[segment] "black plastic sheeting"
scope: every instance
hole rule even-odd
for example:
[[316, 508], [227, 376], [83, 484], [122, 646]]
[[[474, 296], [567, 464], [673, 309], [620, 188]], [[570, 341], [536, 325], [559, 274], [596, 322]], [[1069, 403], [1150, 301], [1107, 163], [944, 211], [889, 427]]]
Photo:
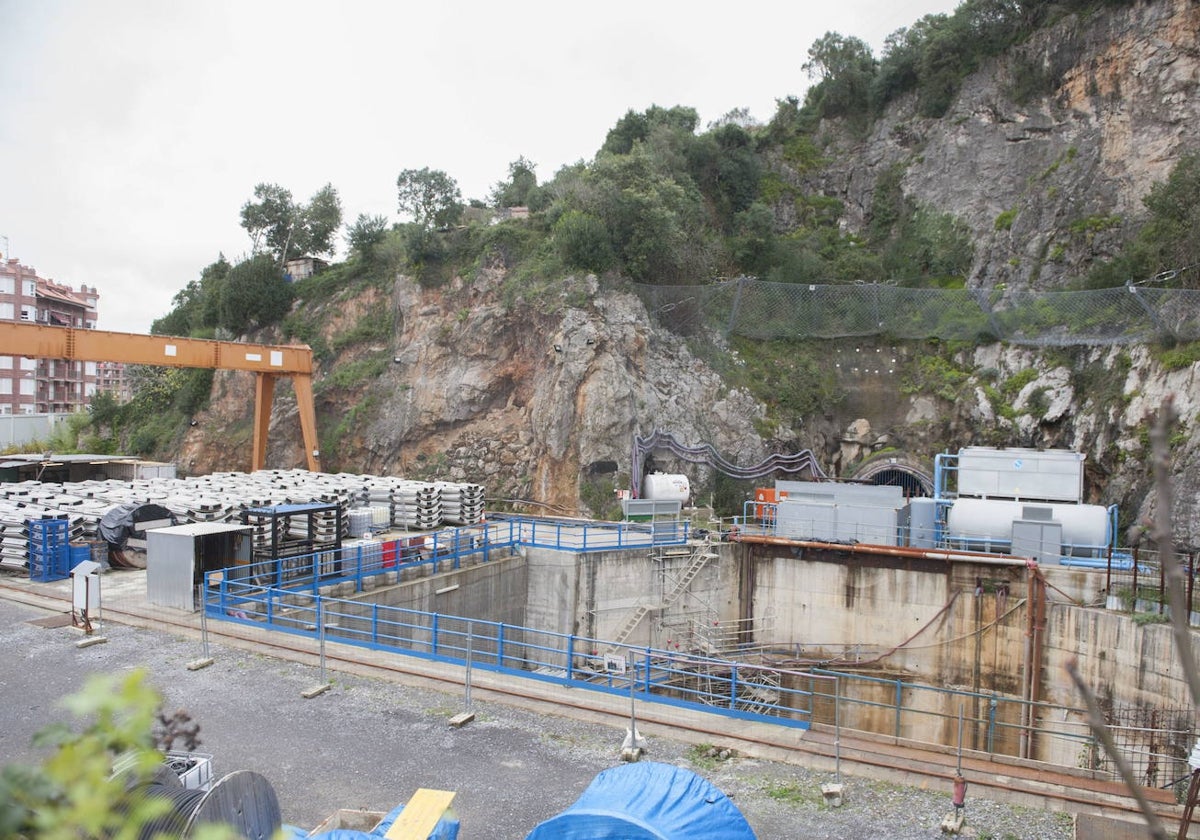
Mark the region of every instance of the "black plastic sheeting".
[[102, 517], [98, 524], [98, 535], [112, 547], [122, 550], [131, 536], [142, 539], [144, 529], [140, 527], [143, 523], [169, 521], [171, 525], [179, 524], [176, 517], [170, 510], [160, 505], [151, 503], [129, 503], [112, 509]]

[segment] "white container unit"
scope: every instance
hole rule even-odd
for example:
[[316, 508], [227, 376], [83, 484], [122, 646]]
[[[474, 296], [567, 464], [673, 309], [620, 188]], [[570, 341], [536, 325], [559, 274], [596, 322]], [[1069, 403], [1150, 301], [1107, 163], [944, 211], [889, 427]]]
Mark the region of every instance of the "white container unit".
[[250, 564], [253, 527], [249, 526], [204, 522], [155, 529], [147, 532], [146, 581], [147, 600], [153, 604], [191, 611], [197, 610], [196, 592], [205, 572], [231, 567], [244, 566]]
[[999, 498], [1079, 503], [1083, 497], [1083, 474], [1084, 456], [1080, 453], [1068, 450], [1041, 450], [1022, 448], [965, 447], [958, 452], [957, 493], [959, 497]]

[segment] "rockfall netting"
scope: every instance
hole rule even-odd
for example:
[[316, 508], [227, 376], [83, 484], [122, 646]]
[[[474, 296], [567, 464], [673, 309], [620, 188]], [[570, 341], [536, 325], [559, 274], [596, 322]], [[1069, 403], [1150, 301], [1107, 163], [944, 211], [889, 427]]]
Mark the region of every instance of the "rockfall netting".
[[1030, 292], [1026, 291], [908, 288], [885, 284], [832, 285], [781, 283], [742, 278], [699, 286], [635, 286], [637, 292], [658, 321], [679, 334], [689, 334], [704, 326], [720, 328], [725, 334], [763, 340], [885, 336], [898, 339], [997, 340], [1020, 345], [1049, 346], [1106, 345], [1167, 340], [1184, 342], [1200, 339], [1200, 290], [1160, 288], [1132, 285], [1098, 290]]

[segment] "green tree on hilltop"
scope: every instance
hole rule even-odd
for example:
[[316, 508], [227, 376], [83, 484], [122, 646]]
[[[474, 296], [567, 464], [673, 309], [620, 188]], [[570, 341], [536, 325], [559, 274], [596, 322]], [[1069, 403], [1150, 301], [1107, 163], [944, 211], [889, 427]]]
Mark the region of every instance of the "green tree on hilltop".
[[426, 167], [419, 170], [406, 168], [399, 175], [397, 181], [399, 212], [412, 217], [415, 224], [425, 231], [450, 225], [457, 221], [462, 212], [462, 199], [461, 192], [455, 180], [445, 172]]
[[287, 260], [307, 254], [314, 255], [331, 254], [334, 250], [334, 238], [342, 220], [341, 202], [336, 189], [327, 184], [315, 193], [307, 204], [295, 203], [290, 191], [276, 184], [260, 183], [254, 189], [255, 200], [246, 202], [241, 209], [241, 226], [250, 234], [253, 254], [268, 252], [281, 264]]

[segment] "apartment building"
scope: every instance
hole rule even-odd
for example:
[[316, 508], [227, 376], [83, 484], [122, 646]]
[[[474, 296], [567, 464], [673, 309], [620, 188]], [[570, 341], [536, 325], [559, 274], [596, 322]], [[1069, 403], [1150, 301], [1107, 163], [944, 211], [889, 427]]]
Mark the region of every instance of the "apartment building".
[[[85, 407], [97, 390], [97, 362], [32, 358], [0, 355], [0, 414], [68, 413]], [[98, 289], [84, 285], [78, 289], [38, 277], [34, 268], [22, 264], [15, 258], [0, 259], [0, 321], [15, 321], [94, 330], [97, 321]]]

